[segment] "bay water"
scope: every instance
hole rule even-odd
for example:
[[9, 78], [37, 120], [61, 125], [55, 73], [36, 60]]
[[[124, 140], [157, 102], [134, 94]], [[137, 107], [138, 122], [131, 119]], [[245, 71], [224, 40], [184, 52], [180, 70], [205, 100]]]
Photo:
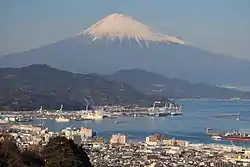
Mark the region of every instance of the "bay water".
[[[250, 131], [250, 101], [235, 101], [189, 100], [181, 100], [176, 103], [183, 105], [183, 115], [174, 117], [121, 117], [114, 119], [106, 119], [98, 121], [75, 121], [58, 123], [54, 120], [42, 120], [44, 124], [48, 127], [50, 131], [61, 131], [61, 129], [68, 127], [78, 127], [76, 128], [85, 127], [92, 128], [97, 134], [100, 137], [110, 138], [113, 133], [123, 133], [127, 134], [129, 140], [138, 141], [144, 141], [146, 136], [153, 134], [161, 134], [168, 138], [173, 138], [177, 139], [188, 140], [194, 143], [210, 143], [233, 144], [228, 141], [212, 141], [206, 133], [206, 128], [211, 128], [215, 131], [226, 132], [233, 129], [240, 130], [246, 130]], [[240, 120], [233, 119], [230, 117], [215, 118], [214, 115], [227, 114], [236, 114], [240, 113]], [[233, 142], [234, 145], [249, 146], [249, 143], [241, 142]], [[33, 123], [41, 123], [41, 120], [37, 120]], [[115, 121], [119, 122], [116, 124], [113, 122]]]

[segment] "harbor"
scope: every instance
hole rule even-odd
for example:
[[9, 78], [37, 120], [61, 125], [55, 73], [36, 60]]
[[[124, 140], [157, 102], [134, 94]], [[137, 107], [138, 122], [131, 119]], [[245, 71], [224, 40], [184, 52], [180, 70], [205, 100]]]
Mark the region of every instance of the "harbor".
[[179, 116], [183, 114], [181, 106], [175, 104], [169, 103], [170, 104], [164, 103], [164, 106], [158, 106], [155, 104], [161, 104], [161, 102], [154, 102], [153, 107], [149, 108], [132, 107], [122, 106], [90, 106], [86, 105], [85, 110], [73, 111], [63, 111], [63, 103], [60, 107], [60, 109], [54, 111], [50, 111], [45, 109], [41, 106], [40, 110], [34, 111], [23, 111], [17, 112], [6, 111], [0, 112], [0, 116], [2, 123], [17, 122], [31, 122], [36, 119], [40, 120], [49, 119], [53, 119], [58, 122], [68, 122], [74, 120], [78, 121], [89, 120], [101, 120], [105, 118], [113, 118], [125, 116], [132, 117], [160, 117], [175, 116]]
[[[84, 110], [71, 112], [64, 111], [62, 106], [53, 112], [49, 112], [40, 108], [40, 110], [27, 112], [23, 113], [14, 111], [15, 119], [22, 115], [24, 119], [22, 123], [11, 118], [12, 122], [2, 121], [1, 128], [2, 132], [11, 134], [15, 136], [22, 147], [36, 146], [40, 144], [45, 145], [49, 138], [54, 136], [61, 135], [70, 137], [77, 143], [83, 143], [86, 150], [87, 150], [92, 163], [97, 165], [101, 162], [107, 164], [116, 163], [117, 157], [123, 163], [128, 163], [126, 157], [131, 157], [130, 150], [136, 149], [141, 151], [131, 155], [138, 158], [132, 159], [130, 166], [147, 165], [165, 162], [172, 165], [180, 163], [187, 166], [208, 165], [226, 165], [237, 166], [237, 164], [249, 164], [248, 152], [243, 151], [250, 148], [250, 142], [242, 141], [233, 141], [222, 138], [230, 129], [236, 129], [241, 132], [249, 129], [249, 124], [244, 121], [239, 121], [235, 119], [228, 119], [211, 117], [211, 115], [216, 115], [219, 111], [232, 112], [232, 105], [239, 106], [238, 108], [234, 107], [233, 111], [239, 111], [241, 118], [246, 118], [250, 117], [248, 110], [250, 106], [247, 102], [225, 102], [221, 103], [198, 101], [180, 101], [178, 102], [182, 107], [183, 114], [178, 116], [149, 116], [141, 113], [145, 112], [145, 109], [141, 109], [137, 108], [129, 111], [123, 110], [118, 111], [117, 107], [113, 106], [108, 113], [104, 107], [97, 108], [93, 110], [88, 107]], [[146, 109], [148, 113], [162, 110], [166, 105], [159, 107], [156, 105], [151, 108]], [[126, 143], [118, 146], [125, 155], [121, 157], [117, 151], [118, 145], [111, 144], [119, 141]], [[93, 116], [99, 115], [106, 116], [96, 119], [89, 119]], [[97, 157], [105, 155], [109, 155], [109, 158], [101, 159]], [[155, 159], [146, 158], [148, 161], [141, 157], [150, 157], [154, 155]], [[1, 117], [6, 116], [12, 116], [7, 113], [2, 113]], [[165, 154], [157, 154], [160, 149]], [[118, 140], [117, 136], [124, 136]], [[208, 154], [216, 158], [209, 158]], [[32, 119], [29, 121], [24, 121], [28, 118]], [[196, 162], [190, 161], [195, 158]], [[178, 158], [182, 155], [183, 159]]]
[[[34, 119], [30, 122], [22, 122], [26, 124], [42, 124], [50, 128], [50, 130], [56, 132], [68, 126], [78, 127], [85, 126], [93, 128], [102, 137], [109, 137], [112, 132], [120, 132], [130, 134], [132, 140], [142, 140], [146, 135], [150, 135], [152, 132], [163, 134], [170, 137], [174, 137], [177, 139], [186, 139], [196, 143], [212, 143], [227, 144], [231, 145], [231, 142], [227, 140], [212, 140], [210, 136], [207, 135], [206, 130], [208, 127], [217, 132], [226, 132], [233, 129], [237, 130], [248, 129], [250, 128], [248, 122], [244, 121], [238, 121], [234, 119], [213, 118], [211, 115], [215, 115], [219, 112], [223, 113], [222, 111], [235, 113], [239, 113], [236, 110], [240, 111], [241, 118], [250, 118], [248, 114], [249, 107], [249, 103], [244, 101], [222, 102], [196, 101], [185, 101], [177, 101], [182, 106], [182, 111], [183, 115], [175, 116], [168, 115], [163, 117], [140, 114], [146, 111], [150, 112], [144, 108], [134, 110], [128, 109], [125, 107], [119, 111], [117, 106], [111, 106], [110, 112], [102, 111], [107, 115], [101, 119], [88, 119], [76, 115], [78, 114], [83, 115], [83, 113], [93, 113], [89, 106], [88, 112], [85, 111], [86, 109], [69, 113], [69, 112], [62, 110], [62, 112], [48, 112], [43, 110], [44, 113], [37, 111], [21, 113], [23, 115], [27, 115]], [[237, 145], [248, 145], [244, 142], [233, 142]], [[57, 121], [59, 117], [67, 118], [61, 120]], [[231, 105], [239, 106], [239, 108], [233, 107], [232, 109]], [[214, 112], [214, 108], [219, 108]], [[31, 113], [35, 114], [33, 117]], [[13, 113], [17, 115], [19, 113]], [[214, 107], [215, 103], [217, 106]], [[58, 111], [60, 111], [59, 107]]]

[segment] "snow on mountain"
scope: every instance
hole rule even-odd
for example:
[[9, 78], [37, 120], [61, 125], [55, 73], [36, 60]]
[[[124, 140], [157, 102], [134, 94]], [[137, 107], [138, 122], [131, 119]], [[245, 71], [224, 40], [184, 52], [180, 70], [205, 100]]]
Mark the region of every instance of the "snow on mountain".
[[109, 74], [124, 69], [131, 69], [135, 68], [157, 73], [173, 78], [177, 78], [194, 82], [202, 82], [211, 84], [222, 85], [226, 84], [235, 85], [250, 85], [250, 80], [248, 72], [250, 69], [250, 62], [243, 60], [227, 56], [222, 56], [191, 46], [181, 39], [177, 37], [163, 34], [155, 32], [147, 26], [123, 14], [111, 14], [82, 32], [77, 36], [38, 48], [20, 53], [6, 55], [0, 58], [0, 67], [21, 67], [33, 64], [46, 64], [56, 68], [79, 73], [88, 73]]
[[102, 19], [95, 24], [94, 24], [89, 28], [79, 33], [80, 37], [82, 35], [88, 35], [93, 37], [93, 41], [105, 38], [113, 40], [118, 39], [121, 41], [125, 38], [129, 40], [133, 39], [137, 41], [137, 43], [141, 45], [140, 41], [144, 41], [148, 47], [148, 41], [155, 42], [166, 43], [187, 44], [186, 42], [174, 36], [171, 36], [155, 32], [149, 27], [130, 17], [126, 15], [122, 14], [114, 13]]

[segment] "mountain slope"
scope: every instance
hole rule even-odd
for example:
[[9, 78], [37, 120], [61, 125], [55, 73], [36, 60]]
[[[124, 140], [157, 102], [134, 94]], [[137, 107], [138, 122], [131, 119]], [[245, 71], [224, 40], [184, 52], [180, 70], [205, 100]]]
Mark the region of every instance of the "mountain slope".
[[0, 67], [21, 67], [33, 64], [47, 64], [53, 67], [73, 72], [86, 73], [110, 74], [122, 69], [128, 69], [137, 68], [161, 74], [173, 78], [177, 78], [187, 80], [191, 82], [201, 82], [216, 85], [223, 85], [227, 84], [234, 85], [250, 85], [250, 80], [248, 72], [250, 69], [250, 62], [230, 57], [217, 55], [197, 48], [181, 44], [186, 44], [186, 42], [176, 37], [158, 33], [153, 31], [147, 26], [127, 16], [116, 14], [108, 16], [87, 29], [79, 33], [79, 35], [68, 39], [39, 48], [19, 53], [7, 55], [0, 58]]
[[139, 45], [141, 45], [140, 41], [143, 40], [146, 44], [148, 48], [148, 42], [146, 41], [151, 41], [163, 43], [187, 44], [188, 43], [176, 37], [162, 34], [154, 32], [151, 28], [128, 16], [123, 14], [114, 13], [102, 19], [87, 29], [79, 33], [79, 35], [85, 35], [92, 36], [94, 41], [99, 39], [108, 38], [113, 40], [117, 37], [120, 41], [126, 38], [130, 40], [132, 40], [133, 39], [137, 41]]
[[105, 76], [107, 79], [121, 82], [126, 83], [143, 92], [147, 94], [160, 94], [168, 97], [175, 98], [200, 98], [198, 97], [205, 98], [228, 98], [237, 97], [246, 98], [250, 98], [250, 92], [243, 92], [236, 90], [228, 89], [201, 83], [193, 84], [189, 82], [177, 79], [170, 79], [161, 75], [137, 69], [131, 70], [122, 70], [117, 72], [112, 75]]
[[153, 100], [152, 98], [147, 96], [127, 85], [114, 81], [109, 81], [98, 75], [94, 74], [88, 74], [84, 75], [80, 74], [76, 74], [64, 71], [57, 70], [46, 65], [32, 65], [32, 66], [21, 68], [6, 68], [0, 69], [0, 110], [23, 110], [36, 109], [43, 105], [44, 108], [53, 109], [57, 108], [63, 103], [65, 109], [80, 109], [87, 103], [93, 103], [97, 105], [116, 104], [137, 104], [142, 105], [151, 104]]

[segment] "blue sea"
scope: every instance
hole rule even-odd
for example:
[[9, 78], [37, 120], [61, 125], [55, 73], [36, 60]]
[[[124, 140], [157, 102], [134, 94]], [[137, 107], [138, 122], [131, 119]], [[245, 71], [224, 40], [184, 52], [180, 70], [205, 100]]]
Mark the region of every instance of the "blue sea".
[[[127, 134], [129, 140], [141, 141], [145, 140], [145, 137], [154, 134], [161, 134], [167, 137], [171, 138], [187, 140], [191, 141], [193, 143], [209, 143], [232, 144], [228, 141], [212, 141], [206, 133], [206, 128], [212, 128], [214, 131], [225, 132], [232, 129], [241, 130], [246, 130], [250, 131], [250, 101], [229, 101], [183, 100], [177, 102], [183, 106], [183, 116], [173, 117], [157, 117], [153, 118], [147, 117], [121, 117], [116, 119], [119, 123], [114, 125], [114, 119], [106, 119], [99, 121], [74, 121], [66, 123], [58, 123], [53, 120], [43, 120], [45, 125], [49, 128], [50, 131], [59, 131], [63, 128], [70, 126], [77, 127], [87, 127], [92, 129], [97, 132], [97, 136], [108, 138], [114, 133], [123, 133]], [[240, 113], [240, 120], [235, 120], [230, 117], [216, 118], [211, 116], [222, 114], [231, 114]], [[234, 145], [249, 146], [250, 143], [240, 142], [233, 142]], [[37, 119], [35, 122], [40, 123]]]

